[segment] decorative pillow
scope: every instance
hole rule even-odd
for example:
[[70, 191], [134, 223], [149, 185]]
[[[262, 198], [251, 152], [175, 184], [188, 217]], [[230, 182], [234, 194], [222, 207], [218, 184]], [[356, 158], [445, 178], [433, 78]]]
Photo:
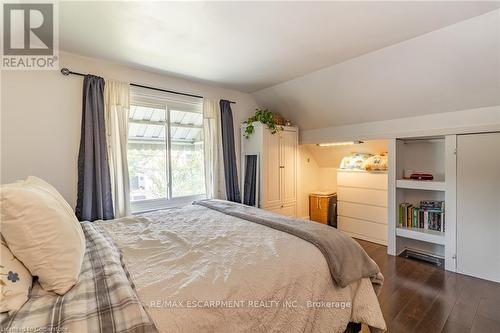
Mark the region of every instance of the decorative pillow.
[[28, 300], [32, 285], [32, 277], [30, 273], [20, 261], [16, 259], [2, 239], [1, 243], [0, 262], [0, 292], [1, 296], [0, 301], [0, 312], [7, 312], [11, 313], [19, 310], [24, 303]]
[[[57, 190], [57, 189], [50, 184], [39, 178], [34, 176], [29, 176], [26, 180], [17, 182], [26, 186], [36, 187], [37, 188], [46, 191], [59, 201], [62, 206], [63, 206], [70, 216], [76, 216], [73, 210], [69, 204]], [[79, 222], [77, 221], [76, 225], [78, 226], [77, 230], [81, 233], [82, 238], [84, 238], [83, 232]]]
[[363, 170], [363, 163], [365, 160], [374, 155], [367, 153], [351, 153], [351, 154], [343, 158], [341, 162], [340, 167], [341, 169], [362, 170]]
[[2, 234], [12, 253], [26, 266], [33, 276], [38, 276], [40, 285], [47, 291], [53, 291], [61, 295], [66, 292], [77, 282], [81, 267], [85, 250], [85, 239], [81, 227], [72, 210], [59, 193], [53, 187], [41, 180], [31, 176], [26, 181], [0, 186], [0, 217]]
[[383, 171], [387, 170], [387, 155], [388, 154], [384, 153], [383, 154], [377, 155], [372, 156], [365, 160], [362, 166], [364, 170], [369, 171]]

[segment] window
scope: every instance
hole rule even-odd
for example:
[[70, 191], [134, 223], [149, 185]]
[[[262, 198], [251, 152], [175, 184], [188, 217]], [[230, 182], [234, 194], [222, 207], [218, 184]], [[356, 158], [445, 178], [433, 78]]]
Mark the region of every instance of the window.
[[152, 210], [187, 203], [205, 196], [203, 129], [203, 123], [202, 104], [200, 99], [187, 98], [174, 96], [166, 93], [160, 95], [156, 92], [152, 95], [141, 88], [133, 91], [129, 117], [128, 154], [131, 208], [133, 212]]

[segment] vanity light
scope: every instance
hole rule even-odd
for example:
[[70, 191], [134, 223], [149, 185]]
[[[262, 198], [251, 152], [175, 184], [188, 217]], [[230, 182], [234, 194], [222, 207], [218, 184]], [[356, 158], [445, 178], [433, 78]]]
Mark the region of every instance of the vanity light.
[[361, 144], [365, 142], [361, 141], [357, 140], [359, 141], [350, 141], [342, 142], [324, 143], [318, 144], [316, 145], [322, 147], [339, 146], [350, 145], [357, 144]]

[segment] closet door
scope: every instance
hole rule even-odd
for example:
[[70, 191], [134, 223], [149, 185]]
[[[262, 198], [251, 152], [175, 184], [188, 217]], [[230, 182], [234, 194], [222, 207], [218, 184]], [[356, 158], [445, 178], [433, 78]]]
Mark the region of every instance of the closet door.
[[282, 182], [281, 186], [282, 194], [282, 200], [283, 204], [295, 203], [297, 194], [296, 181], [297, 135], [296, 131], [284, 130], [286, 131], [280, 132], [281, 138], [281, 166], [282, 174], [281, 172]]
[[264, 166], [262, 192], [262, 208], [272, 208], [281, 206], [280, 175], [281, 174], [280, 163], [281, 152], [280, 151], [280, 134], [271, 134], [269, 130], [265, 129], [263, 136], [264, 145], [263, 149], [264, 153], [263, 162]]
[[486, 134], [463, 135], [457, 136], [457, 272], [499, 282], [500, 282], [500, 133], [488, 133]]

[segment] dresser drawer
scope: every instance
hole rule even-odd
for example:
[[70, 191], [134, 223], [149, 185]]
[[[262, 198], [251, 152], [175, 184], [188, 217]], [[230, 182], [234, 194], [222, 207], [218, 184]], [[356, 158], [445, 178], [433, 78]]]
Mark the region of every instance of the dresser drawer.
[[338, 216], [338, 229], [345, 232], [352, 237], [366, 240], [374, 242], [385, 245], [387, 245], [387, 225], [360, 220], [342, 216]]
[[380, 207], [339, 201], [338, 206], [338, 215], [341, 216], [348, 217], [365, 220], [377, 223], [383, 224], [387, 224], [388, 216], [387, 207]]
[[372, 205], [374, 206], [387, 207], [388, 195], [386, 190], [365, 189], [361, 188], [350, 187], [338, 186], [337, 191], [337, 197], [339, 201], [358, 203]]
[[347, 171], [337, 170], [337, 185], [342, 186], [355, 187], [372, 189], [387, 190], [388, 186], [388, 178], [386, 173], [380, 173], [357, 171]]

